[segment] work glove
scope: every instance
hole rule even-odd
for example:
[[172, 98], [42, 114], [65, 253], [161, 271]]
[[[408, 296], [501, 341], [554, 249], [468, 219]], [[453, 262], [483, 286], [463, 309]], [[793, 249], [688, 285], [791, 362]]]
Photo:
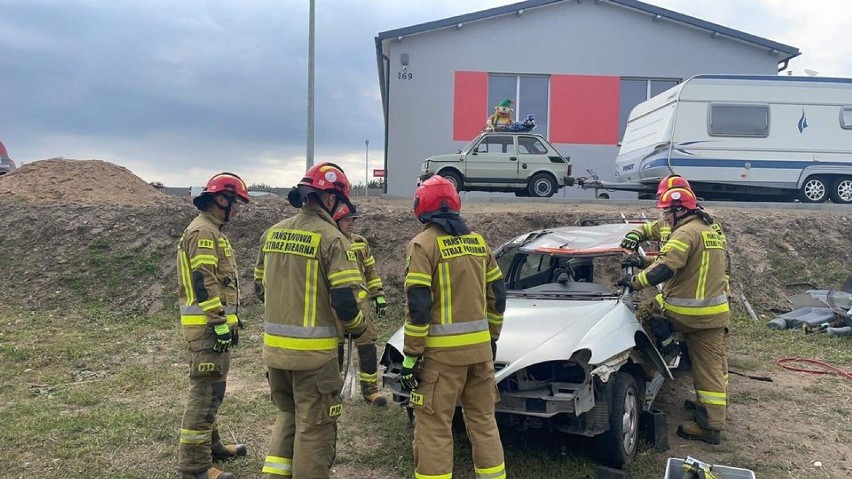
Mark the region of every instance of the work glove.
[[495, 341], [491, 341], [492, 361], [495, 361], [496, 359], [497, 346], [497, 342]]
[[630, 231], [632, 232], [627, 233], [621, 242], [620, 245], [622, 248], [635, 251], [638, 249], [639, 243], [641, 239], [640, 235], [634, 231]]
[[623, 259], [621, 263], [622, 267], [636, 267], [640, 268], [644, 266], [644, 260], [641, 255], [637, 254], [630, 254]]
[[418, 371], [421, 357], [417, 356], [408, 356], [406, 355], [402, 364], [402, 370], [400, 374], [400, 383], [404, 391], [405, 390], [412, 390], [417, 388], [419, 384]]
[[237, 328], [236, 328], [231, 332], [232, 336], [231, 345], [235, 347], [238, 346], [239, 342], [239, 330], [244, 328], [244, 324], [238, 317], [237, 320]]
[[617, 281], [616, 285], [619, 286], [627, 287], [633, 289], [632, 279], [632, 275], [626, 273]]
[[375, 312], [378, 317], [383, 317], [386, 311], [387, 307], [387, 303], [385, 299], [384, 295], [379, 295], [374, 298]]
[[220, 353], [227, 352], [232, 343], [232, 334], [229, 326], [225, 323], [221, 323], [213, 326], [214, 332], [216, 336], [216, 341], [213, 346], [213, 350]]

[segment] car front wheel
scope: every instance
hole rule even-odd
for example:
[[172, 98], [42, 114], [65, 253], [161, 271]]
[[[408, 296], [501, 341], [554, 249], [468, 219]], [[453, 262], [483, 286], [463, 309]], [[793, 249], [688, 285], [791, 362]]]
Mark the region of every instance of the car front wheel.
[[550, 197], [554, 195], [557, 189], [557, 184], [551, 176], [545, 173], [538, 173], [533, 176], [529, 182], [528, 188], [530, 196], [535, 197]]
[[610, 430], [596, 438], [595, 452], [600, 460], [610, 466], [619, 468], [628, 463], [635, 453], [638, 441], [640, 415], [642, 411], [641, 407], [639, 390], [635, 377], [627, 372], [619, 372], [610, 379], [613, 381], [610, 408]]
[[438, 174], [443, 177], [455, 185], [456, 191], [462, 191], [463, 185], [463, 181], [461, 177], [458, 173], [451, 171], [441, 172]]

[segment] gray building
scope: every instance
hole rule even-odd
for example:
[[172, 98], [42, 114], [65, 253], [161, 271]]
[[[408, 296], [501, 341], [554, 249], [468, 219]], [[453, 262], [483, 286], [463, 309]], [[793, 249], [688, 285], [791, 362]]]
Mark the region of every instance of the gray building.
[[[500, 100], [513, 100], [515, 121], [531, 114], [536, 117], [536, 132], [545, 136], [574, 164], [574, 176], [585, 176], [587, 168], [596, 170], [603, 179], [613, 179], [615, 157], [628, 114], [635, 105], [698, 73], [774, 74], [786, 68], [788, 61], [801, 53], [796, 48], [634, 0], [533, 0], [380, 33], [375, 40], [385, 120], [385, 164], [388, 194], [405, 195], [413, 193], [422, 160], [429, 156], [455, 152], [478, 134]], [[593, 193], [573, 190], [567, 196], [591, 197]]]

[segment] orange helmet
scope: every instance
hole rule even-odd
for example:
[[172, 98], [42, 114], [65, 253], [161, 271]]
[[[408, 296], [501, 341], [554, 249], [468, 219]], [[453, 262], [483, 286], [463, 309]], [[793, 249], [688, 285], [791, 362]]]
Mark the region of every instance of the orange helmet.
[[[350, 184], [345, 174], [341, 168], [333, 163], [325, 162], [313, 166], [309, 168], [300, 182], [288, 194], [287, 198], [291, 205], [298, 208], [302, 207], [305, 197], [312, 192], [323, 192], [333, 194], [337, 200], [345, 205], [354, 213], [356, 208], [349, 202]], [[327, 212], [331, 215], [336, 211], [336, 207]]]
[[667, 191], [672, 188], [682, 188], [692, 191], [691, 187], [689, 183], [685, 178], [681, 176], [676, 174], [672, 174], [662, 179], [659, 184], [656, 195], [658, 198]]
[[348, 206], [344, 204], [339, 208], [337, 210], [333, 216], [334, 221], [338, 221], [345, 218], [356, 218], [360, 216], [354, 212], [352, 212]]
[[299, 187], [308, 187], [316, 190], [330, 192], [336, 192], [341, 194], [348, 198], [350, 191], [350, 184], [345, 174], [341, 168], [335, 164], [327, 162], [315, 165], [308, 169], [305, 175], [298, 184]]
[[[245, 182], [240, 177], [232, 173], [224, 172], [213, 176], [209, 180], [199, 196], [194, 201], [204, 202], [207, 201], [201, 198], [207, 195], [212, 195], [218, 193], [232, 193], [236, 198], [248, 204], [250, 200]], [[199, 206], [197, 202], [195, 206]]]
[[693, 192], [689, 189], [676, 187], [665, 191], [660, 197], [656, 206], [661, 209], [672, 208], [682, 208], [690, 210], [695, 210], [699, 209], [696, 198]]
[[435, 175], [423, 182], [416, 191], [414, 197], [414, 215], [418, 220], [423, 221], [428, 220], [429, 216], [434, 213], [453, 213], [458, 214], [461, 209], [461, 201], [457, 191], [453, 183], [441, 176]]

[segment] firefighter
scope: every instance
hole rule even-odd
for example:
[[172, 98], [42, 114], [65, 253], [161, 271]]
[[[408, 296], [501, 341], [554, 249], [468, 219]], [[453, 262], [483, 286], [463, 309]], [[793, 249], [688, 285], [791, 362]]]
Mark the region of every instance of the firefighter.
[[239, 288], [235, 254], [228, 239], [222, 232], [222, 228], [237, 215], [239, 202], [248, 203], [249, 197], [245, 183], [233, 173], [220, 173], [210, 179], [200, 195], [192, 201], [201, 212], [187, 227], [180, 239], [177, 260], [181, 320], [182, 330], [191, 354], [189, 379], [190, 387], [179, 434], [179, 469], [184, 479], [231, 479], [235, 477], [212, 466], [212, 459], [224, 460], [247, 455], [246, 445], [223, 445], [216, 424], [216, 414], [224, 398], [230, 362], [229, 348], [238, 344], [238, 329], [243, 326], [238, 318]]
[[[362, 395], [366, 401], [377, 407], [387, 406], [387, 399], [379, 393], [378, 375], [378, 364], [376, 344], [377, 336], [375, 325], [371, 318], [371, 309], [374, 309], [377, 316], [383, 316], [388, 306], [384, 296], [382, 279], [378, 276], [375, 266], [376, 261], [372, 254], [368, 243], [364, 237], [353, 232], [355, 220], [359, 215], [354, 212], [348, 206], [344, 205], [335, 212], [333, 217], [342, 233], [350, 240], [352, 249], [357, 257], [358, 267], [365, 281], [358, 292], [359, 298], [359, 306], [364, 316], [367, 326], [365, 332], [354, 342], [358, 350], [359, 377]], [[338, 361], [341, 368], [343, 367], [344, 345], [344, 334], [343, 329], [339, 327]]]
[[[636, 316], [647, 328], [651, 332], [651, 336], [656, 340], [658, 348], [664, 355], [677, 349], [677, 345], [672, 334], [672, 328], [668, 321], [664, 320], [659, 306], [661, 297], [653, 300], [643, 302], [636, 311]], [[619, 245], [623, 248], [637, 251], [640, 243], [644, 241], [659, 241], [662, 249], [671, 234], [671, 228], [665, 221], [655, 220], [644, 224], [628, 233]], [[656, 194], [657, 200], [667, 191], [672, 188], [684, 188], [694, 193], [687, 179], [677, 174], [673, 174], [664, 178], [659, 182]], [[725, 270], [726, 292], [730, 298], [730, 257], [727, 251], [726, 238], [719, 222], [712, 219], [702, 211], [702, 215], [722, 240], [725, 245]], [[645, 268], [653, 262], [652, 258], [634, 256], [627, 263], [638, 267]], [[695, 410], [695, 403], [687, 399], [684, 405], [688, 410]], [[727, 364], [725, 368], [725, 381], [728, 385]]]
[[[636, 318], [640, 321], [653, 339], [658, 350], [665, 356], [676, 353], [678, 348], [670, 322], [663, 317], [659, 304], [660, 297], [649, 300], [643, 301], [635, 311]], [[627, 233], [621, 243], [621, 247], [628, 250], [637, 251], [641, 242], [650, 241], [658, 241], [662, 249], [671, 234], [671, 228], [664, 220], [654, 220], [643, 224]], [[684, 188], [692, 191], [689, 182], [682, 176], [674, 174], [664, 178], [659, 182], [656, 197], [657, 201], [668, 190], [675, 187]], [[636, 255], [632, 255], [624, 264], [642, 268], [648, 267], [655, 258]]]
[[453, 471], [453, 443], [451, 425], [457, 402], [461, 402], [467, 432], [472, 446], [476, 478], [506, 478], [503, 451], [495, 418], [495, 404], [499, 399], [494, 376], [494, 360], [506, 302], [506, 290], [501, 271], [483, 237], [471, 231], [460, 216], [461, 202], [453, 183], [439, 176], [433, 176], [421, 184], [414, 194], [414, 215], [423, 225], [421, 232], [408, 244], [406, 251], [407, 264], [404, 286], [407, 299], [404, 332], [404, 359], [400, 377], [401, 387], [411, 390], [409, 402], [415, 417], [414, 454], [416, 479], [450, 478]]
[[712, 444], [719, 444], [726, 417], [727, 391], [724, 377], [726, 364], [725, 333], [729, 317], [729, 305], [726, 291], [725, 268], [726, 261], [725, 244], [720, 235], [713, 229], [698, 205], [695, 195], [686, 188], [672, 188], [662, 194], [657, 204], [673, 232], [652, 265], [635, 276], [625, 275], [617, 284], [638, 290], [662, 283], [662, 295], [658, 296], [660, 307], [675, 329], [683, 335], [692, 361], [692, 372], [697, 401], [694, 420], [678, 426], [678, 435], [686, 439], [703, 441]]
[[331, 214], [344, 204], [353, 209], [348, 198], [350, 185], [343, 171], [333, 163], [323, 163], [311, 167], [288, 195], [288, 201], [299, 210], [298, 214], [274, 225], [263, 234], [255, 269], [255, 289], [265, 308], [262, 358], [267, 367], [272, 400], [278, 411], [262, 473], [264, 478], [327, 478], [335, 455], [336, 422], [343, 409], [339, 394], [342, 385], [337, 358], [338, 319], [346, 331], [357, 339], [366, 329], [366, 321], [358, 306], [357, 295], [362, 279], [355, 252], [351, 249], [349, 240], [339, 231]]

